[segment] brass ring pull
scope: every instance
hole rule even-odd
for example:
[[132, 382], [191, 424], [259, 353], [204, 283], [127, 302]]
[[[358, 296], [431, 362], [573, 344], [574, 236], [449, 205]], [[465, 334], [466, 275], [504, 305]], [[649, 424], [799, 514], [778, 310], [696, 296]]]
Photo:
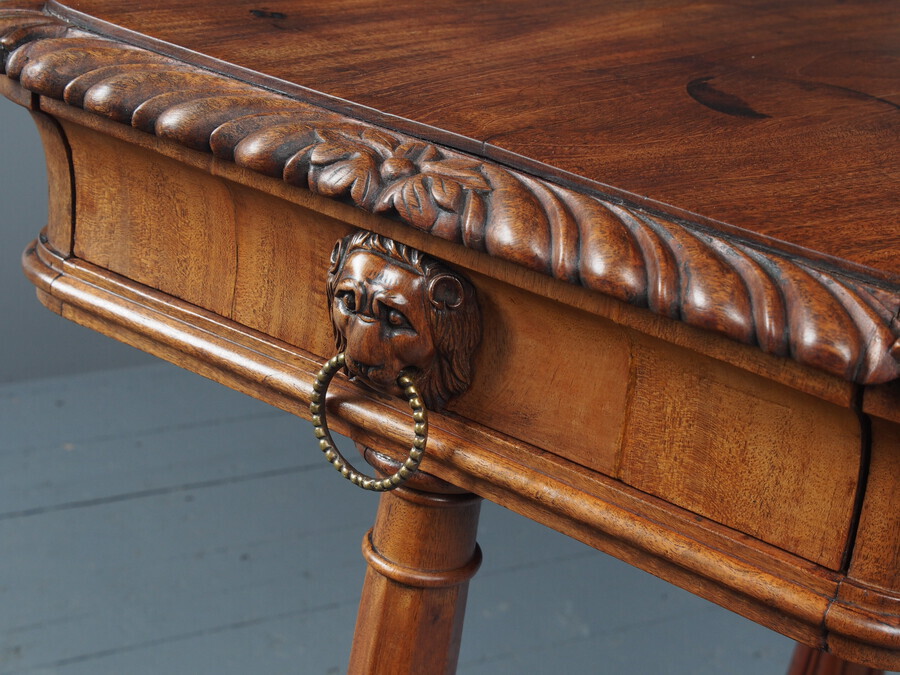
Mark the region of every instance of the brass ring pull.
[[336, 447], [327, 425], [324, 403], [328, 387], [334, 375], [345, 363], [345, 353], [339, 353], [328, 361], [317, 374], [313, 389], [310, 408], [315, 435], [319, 440], [319, 445], [327, 460], [347, 479], [366, 490], [379, 491], [388, 491], [397, 488], [410, 478], [417, 469], [424, 455], [428, 433], [427, 411], [411, 378], [402, 372], [397, 381], [402, 388], [413, 413], [415, 437], [407, 458], [402, 465], [394, 474], [382, 479], [377, 479], [360, 473], [345, 459]]

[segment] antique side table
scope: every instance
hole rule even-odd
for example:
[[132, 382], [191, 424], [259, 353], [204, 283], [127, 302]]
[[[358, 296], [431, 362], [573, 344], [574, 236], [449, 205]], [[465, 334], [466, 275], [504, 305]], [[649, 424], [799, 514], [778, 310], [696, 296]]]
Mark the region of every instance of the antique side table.
[[314, 421], [329, 461], [355, 476], [327, 441], [327, 424], [351, 436], [384, 480], [354, 479], [383, 491], [377, 522], [362, 544], [368, 565], [351, 661], [353, 673], [436, 673], [454, 670], [468, 583], [481, 558], [475, 539], [479, 498], [489, 498], [799, 641], [792, 673], [900, 669], [900, 227], [897, 220], [899, 13], [896, 3], [621, 1], [372, 2], [126, 0], [0, 1], [0, 92], [31, 112], [45, 145], [50, 183], [50, 222], [23, 259], [41, 301], [56, 313]]

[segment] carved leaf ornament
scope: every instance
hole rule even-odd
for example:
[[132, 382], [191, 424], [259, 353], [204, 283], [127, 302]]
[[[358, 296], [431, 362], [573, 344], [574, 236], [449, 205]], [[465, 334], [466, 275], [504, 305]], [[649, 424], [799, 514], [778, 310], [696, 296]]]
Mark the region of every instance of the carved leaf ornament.
[[696, 224], [655, 214], [601, 195], [573, 190], [493, 163], [366, 123], [142, 49], [80, 31], [51, 16], [29, 10], [0, 10], [0, 63], [6, 75], [30, 91], [65, 103], [332, 198], [345, 200], [367, 211], [393, 217], [415, 228], [564, 281], [589, 288], [678, 321], [715, 332], [858, 383], [880, 383], [899, 378], [900, 293], [837, 274], [815, 264], [710, 232]]

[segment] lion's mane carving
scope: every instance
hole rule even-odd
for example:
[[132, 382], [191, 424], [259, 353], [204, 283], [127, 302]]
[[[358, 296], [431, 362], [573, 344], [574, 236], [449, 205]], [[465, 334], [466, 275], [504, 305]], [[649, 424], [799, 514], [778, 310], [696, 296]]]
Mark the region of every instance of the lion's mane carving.
[[[360, 231], [339, 241], [333, 249], [327, 283], [327, 296], [337, 349], [347, 354], [349, 373], [377, 389], [387, 392], [387, 387], [367, 376], [364, 367], [354, 368], [354, 363], [372, 363], [376, 359], [365, 353], [365, 347], [349, 343], [342, 326], [346, 327], [346, 302], [341, 299], [340, 284], [356, 284], [361, 288], [373, 282], [370, 276], [364, 279], [347, 279], [353, 272], [345, 269], [348, 259], [357, 251], [380, 259], [375, 263], [384, 267], [393, 265], [418, 277], [421, 283], [390, 290], [405, 297], [410, 323], [418, 329], [414, 345], [404, 347], [398, 339], [396, 346], [380, 341], [379, 350], [388, 350], [401, 366], [411, 372], [426, 405], [432, 410], [441, 410], [451, 399], [466, 391], [472, 379], [472, 358], [481, 338], [480, 312], [473, 287], [469, 281], [439, 261], [413, 248], [367, 231]], [[430, 353], [427, 363], [408, 363], [403, 350]], [[378, 317], [354, 304], [352, 313], [366, 316], [366, 323], [372, 324]], [[390, 372], [392, 384], [399, 373]], [[385, 361], [381, 353], [378, 360]]]

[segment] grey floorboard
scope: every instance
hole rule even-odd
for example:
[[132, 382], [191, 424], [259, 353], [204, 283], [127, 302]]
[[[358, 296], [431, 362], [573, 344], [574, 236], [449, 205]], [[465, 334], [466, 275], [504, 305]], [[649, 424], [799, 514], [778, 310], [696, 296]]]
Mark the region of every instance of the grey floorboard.
[[[0, 387], [0, 674], [36, 673], [87, 674], [208, 674], [344, 673], [363, 569], [358, 543], [372, 521], [377, 499], [342, 481], [322, 460], [306, 423], [174, 367], [161, 365], [9, 384]], [[485, 503], [479, 537], [486, 561], [471, 587], [459, 672], [464, 675], [568, 673], [763, 674], [784, 672], [793, 645], [789, 640], [499, 507]]]

